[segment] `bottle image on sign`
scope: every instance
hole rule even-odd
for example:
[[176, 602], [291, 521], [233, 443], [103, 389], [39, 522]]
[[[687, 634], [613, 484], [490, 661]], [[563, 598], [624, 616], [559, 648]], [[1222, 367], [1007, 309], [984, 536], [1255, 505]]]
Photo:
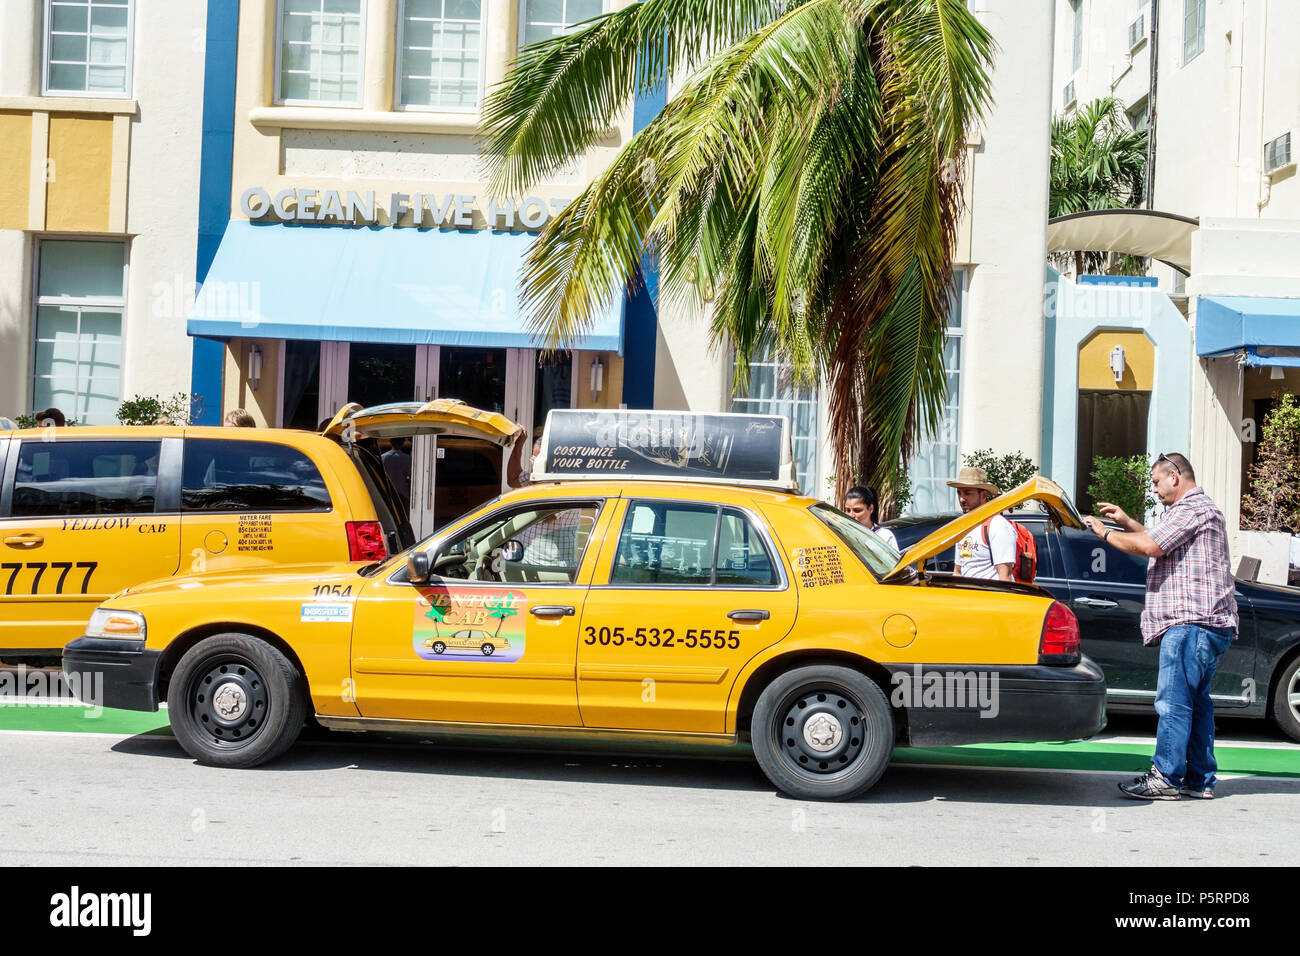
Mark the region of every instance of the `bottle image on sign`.
[[426, 660], [466, 658], [491, 660], [506, 663], [517, 661], [524, 655], [527, 596], [517, 591], [449, 588], [422, 589], [416, 605], [412, 646], [417, 656]]

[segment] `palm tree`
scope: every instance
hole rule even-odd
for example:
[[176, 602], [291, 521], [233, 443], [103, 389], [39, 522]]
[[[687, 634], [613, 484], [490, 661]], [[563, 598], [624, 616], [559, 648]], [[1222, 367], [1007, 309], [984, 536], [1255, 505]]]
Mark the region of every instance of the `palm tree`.
[[[1147, 154], [1147, 131], [1131, 129], [1122, 102], [1112, 96], [1091, 101], [1076, 111], [1053, 119], [1051, 134], [1049, 217], [1094, 210], [1128, 207], [1135, 208], [1143, 201]], [[1102, 270], [1106, 254], [1077, 251], [1073, 255], [1077, 273]]]
[[960, 0], [644, 0], [587, 22], [572, 33], [525, 48], [485, 103], [483, 156], [496, 194], [517, 195], [598, 143], [632, 96], [672, 76], [675, 90], [659, 116], [624, 144], [608, 167], [544, 229], [525, 262], [522, 289], [531, 329], [551, 348], [573, 345], [601, 309], [640, 282], [644, 256], [659, 257], [662, 297], [697, 308], [712, 298], [711, 334], [736, 348], [740, 389], [755, 351], [773, 345], [792, 363], [798, 385], [826, 379], [839, 492], [857, 478], [892, 492], [918, 433], [941, 422], [946, 383], [942, 359], [965, 135], [988, 103], [992, 39]]

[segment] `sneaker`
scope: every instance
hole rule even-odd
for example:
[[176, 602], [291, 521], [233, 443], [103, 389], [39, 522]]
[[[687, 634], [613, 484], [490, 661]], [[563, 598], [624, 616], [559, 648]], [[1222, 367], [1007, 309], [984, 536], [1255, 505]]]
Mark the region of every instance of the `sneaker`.
[[1179, 790], [1174, 786], [1153, 766], [1150, 771], [1136, 777], [1130, 783], [1119, 783], [1119, 788], [1124, 795], [1135, 799], [1156, 800], [1179, 800]]
[[1191, 798], [1208, 800], [1213, 799], [1214, 795], [1213, 789], [1202, 787], [1188, 787], [1186, 785], [1180, 788], [1180, 794]]

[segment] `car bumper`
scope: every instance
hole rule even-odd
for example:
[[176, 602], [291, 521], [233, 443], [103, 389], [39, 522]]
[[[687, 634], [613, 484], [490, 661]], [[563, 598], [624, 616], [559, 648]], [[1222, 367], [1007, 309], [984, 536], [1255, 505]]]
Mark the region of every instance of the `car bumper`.
[[1092, 737], [1105, 727], [1106, 691], [1103, 674], [1099, 666], [1085, 657], [1072, 666], [1024, 665], [1011, 666], [909, 665], [887, 665], [891, 678], [891, 704], [906, 711], [907, 743], [913, 746], [943, 746], [987, 742], [1067, 741]]
[[162, 651], [145, 649], [143, 641], [126, 641], [100, 638], [80, 637], [64, 647], [62, 669], [66, 676], [77, 678], [70, 685], [96, 693], [102, 688], [103, 700], [84, 701], [102, 707], [152, 712], [159, 710], [157, 690], [159, 667]]

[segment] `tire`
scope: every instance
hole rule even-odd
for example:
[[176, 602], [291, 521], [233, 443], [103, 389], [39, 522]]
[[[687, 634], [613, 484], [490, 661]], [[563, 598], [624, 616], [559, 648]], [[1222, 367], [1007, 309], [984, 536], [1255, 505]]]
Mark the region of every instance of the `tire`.
[[779, 675], [760, 693], [752, 717], [752, 744], [757, 761], [769, 780], [783, 793], [800, 799], [845, 800], [861, 795], [879, 780], [890, 760], [894, 744], [894, 718], [884, 693], [868, 676], [847, 667], [827, 664], [798, 667]]
[[1273, 721], [1282, 732], [1293, 740], [1300, 742], [1300, 654], [1289, 662], [1282, 672], [1275, 686], [1270, 708]]
[[305, 724], [307, 709], [303, 676], [281, 651], [264, 641], [242, 634], [226, 633], [204, 639], [184, 654], [170, 680], [167, 709], [172, 728], [183, 749], [203, 765], [249, 768], [279, 757], [296, 741]]
[[432, 649], [435, 654], [440, 655], [444, 653], [446, 649], [446, 644], [440, 641], [435, 641], [432, 646]]
[[481, 646], [481, 651], [484, 656], [490, 656], [494, 653], [495, 647], [490, 643], [486, 643]]

